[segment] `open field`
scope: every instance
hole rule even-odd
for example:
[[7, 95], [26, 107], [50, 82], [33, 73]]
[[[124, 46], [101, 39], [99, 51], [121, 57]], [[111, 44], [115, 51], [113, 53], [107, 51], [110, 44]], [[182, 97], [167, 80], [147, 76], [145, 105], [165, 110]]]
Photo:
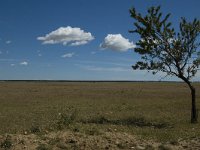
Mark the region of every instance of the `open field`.
[[[112, 149], [134, 147], [132, 140], [138, 141], [145, 140], [150, 141], [152, 140], [159, 143], [171, 142], [175, 145], [182, 140], [186, 143], [191, 140], [192, 141], [200, 140], [200, 123], [196, 124], [190, 124], [190, 115], [191, 103], [190, 92], [187, 86], [183, 83], [161, 82], [73, 82], [0, 82], [0, 136], [0, 140], [1, 144], [7, 133], [12, 135], [11, 139], [17, 136], [27, 138], [32, 135], [29, 139], [34, 139], [34, 135], [44, 140], [47, 133], [49, 139], [54, 136], [55, 141], [49, 144], [56, 143], [57, 136], [61, 136], [71, 137], [79, 139], [79, 147], [82, 136], [82, 143], [84, 143], [83, 139], [93, 141], [91, 145], [98, 142], [105, 146], [105, 142], [111, 141], [110, 145], [118, 141]], [[200, 83], [195, 83], [197, 94], [197, 103], [199, 109], [200, 107]], [[185, 149], [190, 144], [186, 144]]]

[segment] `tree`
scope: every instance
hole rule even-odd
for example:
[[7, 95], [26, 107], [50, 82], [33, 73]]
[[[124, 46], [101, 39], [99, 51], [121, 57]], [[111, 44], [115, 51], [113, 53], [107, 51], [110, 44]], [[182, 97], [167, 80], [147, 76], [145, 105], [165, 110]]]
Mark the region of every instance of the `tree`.
[[139, 34], [141, 38], [136, 44], [135, 52], [141, 55], [141, 60], [131, 67], [135, 70], [137, 69], [144, 70], [148, 70], [155, 74], [161, 71], [165, 73], [169, 76], [176, 76], [184, 81], [189, 87], [191, 91], [192, 102], [191, 117], [191, 123], [196, 123], [198, 114], [196, 107], [196, 103], [195, 88], [192, 84], [191, 80], [196, 74], [200, 65], [200, 52], [199, 48], [200, 44], [199, 40], [200, 30], [200, 20], [194, 19], [191, 23], [182, 17], [179, 25], [179, 29], [176, 33], [174, 27], [171, 27], [172, 23], [168, 20], [171, 14], [167, 14], [165, 17], [160, 11], [160, 6], [156, 7], [150, 7], [148, 10], [146, 15], [142, 16], [140, 13], [136, 12], [135, 8], [130, 9], [130, 14], [132, 18], [136, 21], [134, 22], [135, 30], [129, 31], [131, 33], [135, 33]]

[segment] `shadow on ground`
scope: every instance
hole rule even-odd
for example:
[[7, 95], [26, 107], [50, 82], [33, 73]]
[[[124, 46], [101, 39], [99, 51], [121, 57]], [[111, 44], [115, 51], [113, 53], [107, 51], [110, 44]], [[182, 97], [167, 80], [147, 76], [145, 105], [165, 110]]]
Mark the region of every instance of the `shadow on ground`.
[[118, 119], [112, 120], [114, 119], [108, 119], [104, 117], [95, 117], [97, 118], [93, 118], [86, 120], [82, 120], [81, 122], [86, 124], [88, 123], [101, 124], [105, 124], [122, 125], [132, 126], [141, 127], [150, 127], [158, 129], [168, 128], [172, 128], [172, 125], [168, 124], [170, 123], [163, 122], [159, 122], [149, 121], [142, 117], [130, 117], [123, 119]]

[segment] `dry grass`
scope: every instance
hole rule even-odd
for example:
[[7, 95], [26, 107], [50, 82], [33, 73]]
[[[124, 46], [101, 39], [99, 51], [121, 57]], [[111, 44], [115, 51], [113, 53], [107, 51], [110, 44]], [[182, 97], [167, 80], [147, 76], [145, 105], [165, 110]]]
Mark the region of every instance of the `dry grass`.
[[[36, 132], [40, 132], [48, 130], [57, 130], [64, 129], [91, 135], [98, 135], [108, 131], [114, 131], [133, 134], [143, 138], [151, 138], [163, 141], [176, 140], [182, 138], [188, 138], [200, 136], [200, 128], [199, 123], [194, 125], [190, 124], [190, 110], [191, 103], [190, 96], [190, 92], [187, 86], [183, 83], [166, 83], [161, 82], [157, 83], [153, 82], [115, 83], [108, 83], [104, 82], [100, 83], [90, 82], [91, 83], [55, 82], [1, 82], [0, 87], [0, 134], [11, 133]], [[200, 108], [200, 84], [196, 82], [195, 86], [197, 90], [197, 100], [198, 108]]]

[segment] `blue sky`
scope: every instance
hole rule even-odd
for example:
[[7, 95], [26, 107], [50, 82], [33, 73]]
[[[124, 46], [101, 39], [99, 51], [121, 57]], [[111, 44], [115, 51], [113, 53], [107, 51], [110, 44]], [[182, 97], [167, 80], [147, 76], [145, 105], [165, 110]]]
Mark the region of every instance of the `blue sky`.
[[[135, 0], [46, 0], [0, 0], [0, 80], [37, 80], [35, 79], [44, 80], [122, 80], [160, 80], [163, 75], [161, 74], [154, 76], [146, 71], [133, 71], [131, 67], [139, 58], [133, 50], [138, 39], [137, 35], [128, 33], [128, 30], [133, 29], [133, 24], [134, 20], [129, 16], [129, 9], [133, 6], [140, 12], [145, 13], [147, 8], [154, 5], [161, 5], [162, 10], [165, 14], [169, 12], [172, 14], [170, 19], [175, 27], [178, 27], [179, 19], [183, 16], [191, 20], [195, 17], [199, 19], [200, 10], [199, 8], [200, 4], [199, 0]], [[179, 80], [176, 78], [167, 78], [164, 80]], [[199, 73], [195, 79], [200, 80]], [[114, 37], [115, 41], [112, 41]]]

